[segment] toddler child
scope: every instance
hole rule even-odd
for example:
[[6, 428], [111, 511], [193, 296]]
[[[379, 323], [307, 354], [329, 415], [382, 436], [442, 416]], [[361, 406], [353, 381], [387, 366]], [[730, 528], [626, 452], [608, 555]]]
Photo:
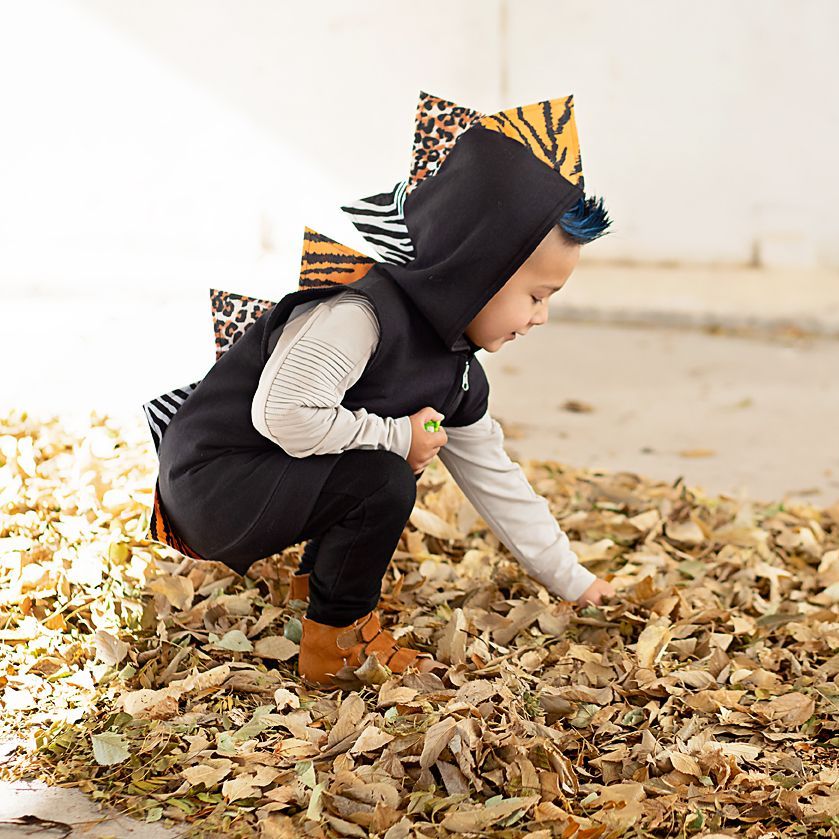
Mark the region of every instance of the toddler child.
[[615, 590], [581, 565], [543, 499], [504, 450], [502, 430], [488, 409], [489, 386], [476, 351], [494, 352], [548, 320], [548, 298], [564, 286], [579, 260], [581, 245], [603, 235], [610, 222], [601, 202], [585, 196], [571, 96], [538, 103], [487, 116], [421, 93], [412, 175], [391, 193], [346, 208], [363, 234], [387, 257], [358, 279], [295, 291], [260, 316], [210, 370], [172, 419], [160, 444], [159, 497], [177, 534], [201, 556], [221, 560], [243, 574], [253, 561], [306, 541], [301, 565], [292, 581], [292, 596], [309, 597], [297, 663], [300, 676], [312, 684], [334, 685], [342, 667], [358, 667], [372, 651], [394, 672], [433, 666], [432, 658], [402, 645], [382, 628], [376, 611], [384, 575], [416, 500], [416, 480], [437, 454], [475, 508], [527, 572], [560, 598], [595, 604]]

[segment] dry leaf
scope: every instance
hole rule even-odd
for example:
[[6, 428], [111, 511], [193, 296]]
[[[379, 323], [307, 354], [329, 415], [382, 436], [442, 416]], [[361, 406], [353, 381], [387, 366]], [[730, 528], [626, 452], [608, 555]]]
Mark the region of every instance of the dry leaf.
[[129, 651], [129, 647], [127, 643], [121, 641], [111, 634], [104, 630], [98, 630], [95, 634], [95, 640], [97, 653], [97, 657], [105, 663], [111, 666], [117, 665], [125, 658]]
[[377, 751], [382, 747], [394, 739], [393, 735], [387, 733], [374, 726], [373, 724], [364, 729], [359, 737], [349, 751], [352, 754], [358, 754]]
[[668, 522], [665, 526], [665, 533], [669, 539], [689, 545], [701, 545], [705, 540], [705, 535], [702, 529], [692, 520], [688, 520], [684, 522]]
[[518, 812], [525, 812], [539, 801], [540, 795], [520, 798], [512, 798], [491, 804], [487, 804], [480, 808], [472, 810], [451, 812], [444, 817], [441, 825], [447, 830], [457, 833], [471, 833], [483, 831]]
[[128, 744], [124, 736], [117, 733], [108, 732], [100, 734], [96, 734], [91, 736], [94, 757], [98, 764], [108, 766], [120, 763], [128, 759], [130, 755]]
[[704, 458], [716, 456], [716, 451], [704, 448], [694, 448], [692, 449], [685, 449], [678, 452], [679, 456], [686, 458]]
[[464, 538], [463, 534], [459, 532], [453, 524], [448, 523], [432, 512], [415, 506], [410, 516], [409, 520], [418, 530], [429, 535], [442, 539], [460, 539]]
[[420, 759], [420, 767], [424, 769], [429, 767], [435, 763], [443, 749], [447, 746], [451, 734], [457, 724], [457, 719], [447, 717], [428, 728], [426, 733], [422, 753]]
[[301, 685], [293, 661], [301, 625], [300, 603], [286, 604], [286, 581], [299, 562], [300, 545], [255, 563], [243, 578], [221, 563], [193, 560], [146, 538], [157, 461], [146, 430], [118, 429], [108, 417], [90, 416], [75, 429], [16, 413], [0, 429], [0, 738], [11, 745], [3, 757], [9, 774], [57, 778], [152, 821], [175, 818], [186, 835], [230, 832], [295, 836], [302, 818], [340, 835], [406, 837], [431, 824], [473, 833], [508, 832], [627, 835], [661, 833], [662, 817], [692, 833], [708, 829], [707, 812], [721, 813], [730, 834], [829, 831], [836, 803], [837, 694], [833, 686], [839, 671], [839, 508], [707, 496], [679, 482], [658, 482], [627, 472], [590, 471], [555, 462], [526, 461], [522, 470], [594, 572], [612, 578], [621, 597], [586, 609], [556, 598], [529, 576], [482, 521], [441, 464], [434, 463], [417, 484], [417, 521], [406, 527], [383, 581], [380, 607], [397, 637], [406, 635], [451, 661], [449, 668], [392, 674], [372, 655], [337, 690]]
[[241, 630], [235, 629], [225, 633], [223, 637], [219, 638], [211, 633], [210, 636], [210, 646], [220, 649], [236, 652], [248, 652], [253, 651], [254, 647], [252, 643]]
[[440, 661], [452, 664], [459, 664], [466, 660], [465, 652], [467, 637], [466, 631], [467, 622], [462, 609], [455, 608], [450, 619], [438, 641], [436, 658]]
[[786, 727], [798, 727], [808, 720], [813, 714], [815, 710], [815, 703], [814, 699], [799, 692], [791, 692], [765, 702], [755, 702], [750, 708], [755, 712], [761, 714], [770, 720]]
[[661, 617], [647, 625], [640, 635], [637, 644], [636, 653], [640, 667], [651, 669], [661, 657], [672, 636], [669, 618]]
[[253, 648], [255, 655], [264, 658], [285, 661], [293, 657], [299, 653], [299, 646], [283, 636], [269, 636], [256, 641]]
[[192, 786], [203, 785], [208, 789], [212, 788], [229, 775], [234, 765], [233, 761], [225, 758], [206, 758], [199, 764], [183, 770], [181, 774]]
[[191, 607], [194, 594], [193, 582], [189, 578], [181, 577], [164, 576], [156, 579], [149, 583], [148, 587], [150, 591], [163, 595], [173, 607], [179, 610], [185, 610]]
[[250, 798], [259, 795], [260, 791], [259, 787], [253, 784], [256, 774], [243, 774], [231, 779], [224, 781], [222, 788], [222, 795], [229, 801], [233, 801], [244, 798]]

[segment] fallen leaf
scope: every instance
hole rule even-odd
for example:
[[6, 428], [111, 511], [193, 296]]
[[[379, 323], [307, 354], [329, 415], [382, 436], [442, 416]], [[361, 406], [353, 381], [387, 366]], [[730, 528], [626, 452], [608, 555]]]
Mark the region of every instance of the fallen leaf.
[[254, 646], [241, 630], [235, 629], [225, 633], [223, 637], [219, 638], [211, 633], [210, 638], [210, 646], [220, 649], [236, 652], [248, 652], [253, 651]]
[[104, 630], [98, 630], [95, 634], [95, 641], [97, 653], [97, 657], [106, 664], [114, 666], [120, 663], [127, 656], [129, 649], [129, 645]]
[[678, 452], [679, 456], [686, 458], [704, 458], [716, 456], [716, 451], [704, 448], [694, 448], [692, 449], [685, 449]]
[[430, 727], [426, 733], [422, 752], [420, 758], [420, 767], [425, 769], [434, 764], [443, 750], [448, 744], [450, 735], [457, 724], [457, 719], [446, 717]]
[[359, 754], [377, 751], [382, 747], [394, 739], [393, 735], [383, 731], [374, 725], [371, 725], [364, 729], [359, 737], [349, 751], [352, 754]]
[[438, 641], [437, 652], [437, 659], [445, 663], [456, 664], [462, 663], [466, 658], [465, 653], [467, 637], [466, 631], [467, 623], [463, 610], [459, 608], [455, 608], [443, 632]]
[[284, 636], [269, 636], [260, 639], [255, 642], [253, 648], [254, 654], [263, 658], [285, 661], [299, 654], [299, 646]]
[[229, 775], [234, 765], [233, 761], [225, 758], [206, 758], [199, 764], [183, 770], [181, 774], [192, 786], [204, 785], [208, 789], [212, 788]]
[[91, 736], [94, 757], [99, 765], [111, 765], [121, 763], [130, 757], [127, 741], [122, 734], [108, 732], [107, 733], [97, 734]]
[[416, 528], [422, 532], [440, 539], [456, 540], [464, 538], [464, 535], [457, 530], [453, 525], [445, 521], [432, 512], [415, 506], [411, 512], [409, 520]]
[[151, 581], [148, 586], [149, 590], [155, 593], [163, 595], [173, 607], [179, 610], [185, 610], [191, 607], [194, 594], [193, 582], [188, 578], [182, 577], [164, 576]]
[[664, 652], [666, 646], [672, 637], [672, 633], [669, 620], [666, 616], [659, 618], [646, 626], [639, 636], [637, 643], [636, 655], [640, 666], [644, 668], [651, 669], [660, 659]]

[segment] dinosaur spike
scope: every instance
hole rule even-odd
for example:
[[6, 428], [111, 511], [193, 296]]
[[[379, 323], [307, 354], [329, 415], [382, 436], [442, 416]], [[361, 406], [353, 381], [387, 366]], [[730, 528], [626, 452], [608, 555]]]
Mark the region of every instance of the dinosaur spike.
[[[201, 380], [172, 390], [143, 404], [143, 408], [149, 427], [155, 451], [159, 453], [161, 441], [172, 419]], [[173, 548], [183, 554], [198, 559], [202, 558], [192, 551], [175, 533], [160, 501], [158, 484], [156, 480], [152, 508], [146, 538], [159, 542]]]
[[366, 240], [386, 262], [401, 264], [409, 262], [415, 257], [414, 248], [404, 218], [404, 202], [406, 194], [407, 181], [400, 181], [391, 191], [364, 198], [340, 208], [348, 214], [353, 224]]
[[531, 150], [536, 157], [557, 171], [571, 183], [583, 189], [584, 183], [581, 163], [579, 143], [573, 109], [573, 95], [516, 107], [478, 119], [476, 123], [483, 127], [503, 134], [521, 143]]
[[385, 261], [403, 265], [415, 258], [415, 251], [404, 217], [404, 201], [411, 191], [425, 179], [435, 174], [460, 134], [471, 126], [480, 116], [478, 112], [420, 90], [417, 108], [409, 178], [394, 185], [393, 190], [366, 197], [341, 207], [350, 217], [353, 224]]
[[149, 427], [155, 450], [159, 451], [161, 441], [166, 429], [177, 411], [200, 382], [195, 382], [170, 391], [143, 404], [143, 408]]
[[410, 174], [407, 187], [408, 194], [424, 179], [434, 175], [453, 146], [458, 136], [473, 125], [482, 116], [478, 112], [425, 92], [420, 91], [416, 115], [415, 132], [412, 151]]
[[300, 290], [338, 284], [349, 284], [365, 276], [374, 264], [374, 260], [308, 227], [305, 227], [299, 286]]
[[217, 360], [242, 336], [247, 328], [265, 311], [273, 306], [275, 302], [210, 288], [210, 295]]

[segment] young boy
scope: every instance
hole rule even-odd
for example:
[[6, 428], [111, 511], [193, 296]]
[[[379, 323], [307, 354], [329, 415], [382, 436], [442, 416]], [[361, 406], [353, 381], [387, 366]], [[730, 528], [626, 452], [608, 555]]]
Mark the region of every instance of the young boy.
[[[595, 604], [615, 590], [580, 564], [546, 503], [504, 451], [501, 428], [488, 411], [488, 382], [475, 353], [480, 349], [493, 352], [547, 320], [548, 297], [564, 285], [578, 261], [581, 244], [602, 235], [610, 223], [601, 204], [585, 198], [571, 96], [486, 116], [422, 94], [411, 176], [393, 202], [379, 196], [355, 207], [355, 223], [370, 241], [394, 255], [351, 283], [294, 291], [262, 315], [216, 363], [173, 418], [160, 445], [160, 496], [175, 530], [194, 550], [243, 572], [255, 560], [307, 540], [291, 595], [310, 598], [300, 646], [298, 673], [313, 684], [331, 685], [342, 666], [358, 667], [372, 651], [395, 672], [434, 664], [430, 657], [398, 644], [380, 625], [376, 609], [384, 575], [415, 501], [418, 476], [437, 453], [469, 500], [526, 570], [557, 596]], [[435, 431], [429, 420], [446, 421]]]

